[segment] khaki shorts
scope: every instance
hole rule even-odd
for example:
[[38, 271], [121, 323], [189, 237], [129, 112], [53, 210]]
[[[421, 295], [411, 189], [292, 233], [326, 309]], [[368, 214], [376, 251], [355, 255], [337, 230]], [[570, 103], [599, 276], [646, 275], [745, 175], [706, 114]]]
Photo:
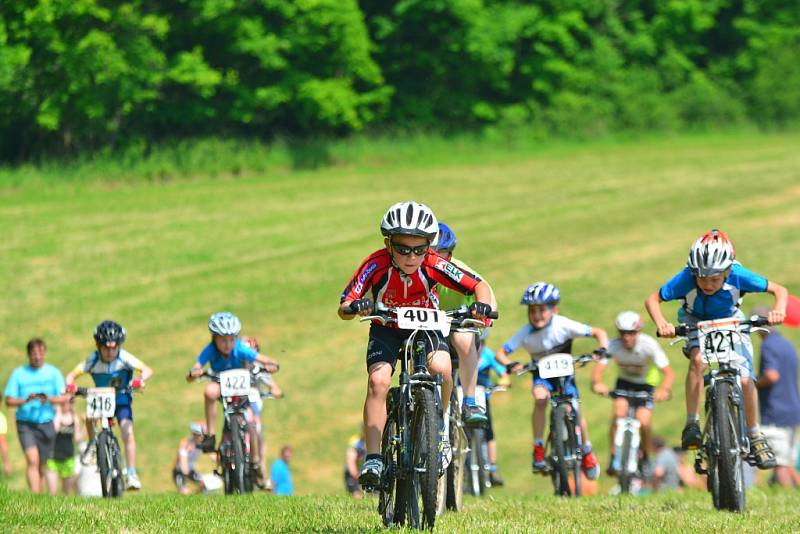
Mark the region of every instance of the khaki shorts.
[[775, 455], [778, 466], [794, 466], [795, 436], [795, 427], [781, 427], [770, 425], [761, 425], [761, 430], [767, 440]]

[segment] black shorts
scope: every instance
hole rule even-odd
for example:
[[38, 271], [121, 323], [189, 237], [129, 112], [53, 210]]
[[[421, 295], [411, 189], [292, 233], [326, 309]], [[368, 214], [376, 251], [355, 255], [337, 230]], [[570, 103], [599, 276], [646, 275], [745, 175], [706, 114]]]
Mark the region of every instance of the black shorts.
[[[653, 386], [649, 384], [643, 384], [631, 382], [620, 378], [618, 378], [614, 389], [641, 392], [646, 392], [652, 394], [654, 390]], [[634, 400], [634, 406], [643, 406], [652, 411], [654, 404], [651, 397], [651, 400], [646, 401], [642, 400]]]
[[[367, 370], [374, 364], [380, 362], [387, 362], [394, 368], [398, 359], [399, 351], [406, 339], [411, 335], [412, 331], [388, 327], [373, 323], [370, 328], [366, 359]], [[425, 341], [425, 349], [427, 354], [435, 351], [444, 351], [449, 353], [449, 344], [439, 331], [427, 331], [419, 333], [418, 338]]]
[[173, 476], [176, 487], [180, 490], [190, 481], [197, 483], [202, 483], [202, 476], [194, 470], [191, 470], [188, 475], [184, 475], [179, 469], [175, 468], [173, 471]]
[[52, 421], [45, 423], [34, 423], [16, 420], [18, 436], [23, 451], [34, 447], [38, 449], [40, 465], [45, 465], [48, 459], [52, 458], [54, 452], [56, 432]]
[[361, 488], [358, 482], [349, 472], [345, 467], [344, 474], [344, 478], [345, 484], [347, 491], [351, 494], [361, 491]]

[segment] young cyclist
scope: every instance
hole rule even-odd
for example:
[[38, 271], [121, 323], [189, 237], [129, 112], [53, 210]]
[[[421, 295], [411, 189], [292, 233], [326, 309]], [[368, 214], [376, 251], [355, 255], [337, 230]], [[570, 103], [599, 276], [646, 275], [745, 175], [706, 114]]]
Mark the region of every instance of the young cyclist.
[[[651, 394], [655, 403], [669, 400], [672, 385], [674, 381], [674, 373], [666, 355], [656, 340], [650, 336], [641, 332], [643, 322], [639, 314], [633, 311], [625, 311], [616, 316], [615, 323], [619, 336], [609, 343], [608, 352], [609, 358], [601, 359], [594, 369], [592, 377], [592, 391], [601, 395], [609, 395], [609, 389], [602, 381], [609, 359], [614, 359], [618, 365], [619, 373], [614, 389], [630, 391], [643, 391]], [[647, 454], [653, 452], [651, 437], [651, 426], [653, 403], [647, 400], [636, 408], [635, 417], [641, 424], [640, 431], [644, 446], [642, 450]], [[616, 425], [617, 418], [626, 417], [628, 412], [628, 399], [617, 397], [614, 401], [614, 412], [611, 420], [610, 437], [611, 458], [607, 472], [612, 474], [618, 471], [620, 466], [614, 464]], [[664, 377], [657, 390], [647, 382], [653, 364]]]
[[[744, 315], [739, 309], [743, 296], [750, 292], [766, 292], [775, 296], [775, 304], [768, 316], [769, 325], [781, 324], [785, 317], [788, 292], [784, 287], [744, 268], [735, 258], [735, 249], [731, 240], [720, 230], [715, 229], [700, 236], [691, 246], [686, 267], [646, 299], [645, 306], [656, 325], [661, 337], [675, 337], [675, 326], [665, 319], [660, 306], [661, 302], [679, 299], [684, 302], [678, 313], [678, 322], [694, 325], [699, 321], [725, 318], [733, 316], [744, 319]], [[775, 467], [775, 457], [758, 426], [758, 399], [752, 378], [752, 346], [749, 336], [742, 336], [742, 342], [736, 345], [741, 352], [738, 361], [733, 363], [741, 370], [741, 383], [745, 399], [745, 416], [751, 448], [751, 460], [762, 470]], [[696, 449], [701, 445], [702, 433], [699, 424], [699, 404], [705, 366], [696, 337], [690, 340], [683, 352], [690, 360], [685, 389], [687, 418], [681, 441], [683, 449]]]
[[[217, 373], [228, 370], [249, 368], [254, 361], [260, 363], [270, 372], [277, 372], [278, 368], [277, 362], [246, 345], [238, 337], [241, 330], [241, 321], [230, 312], [217, 312], [210, 317], [208, 327], [211, 334], [211, 340], [201, 352], [187, 377], [187, 381], [193, 381], [203, 375], [203, 368], [207, 363], [213, 371]], [[216, 426], [216, 403], [220, 396], [220, 385], [215, 382], [208, 382], [204, 392], [204, 403], [207, 428], [210, 434], [206, 435], [200, 445], [203, 452], [211, 452], [215, 450], [216, 437], [213, 433]], [[256, 446], [251, 449], [252, 464], [257, 467], [256, 472], [258, 485], [263, 485], [263, 472], [261, 466], [260, 452]], [[247, 417], [252, 443], [258, 443], [258, 436], [252, 408], [248, 406]]]
[[179, 444], [173, 472], [173, 478], [179, 492], [184, 495], [188, 495], [191, 491], [187, 482], [192, 482], [198, 485], [201, 489], [204, 488], [203, 478], [196, 470], [196, 463], [202, 453], [200, 446], [206, 433], [206, 427], [204, 422], [196, 421], [189, 424], [190, 436], [182, 438]]
[[[462, 408], [462, 420], [469, 426], [477, 426], [487, 423], [487, 415], [483, 407], [477, 404], [475, 400], [475, 388], [478, 377], [478, 355], [476, 334], [470, 332], [453, 330], [449, 336], [450, 347], [455, 348], [458, 358], [458, 371], [464, 397], [464, 404]], [[469, 266], [452, 256], [456, 243], [456, 236], [446, 224], [440, 222], [438, 239], [435, 248], [436, 252], [463, 271], [474, 273], [479, 278], [484, 278]], [[436, 288], [439, 296], [439, 308], [446, 310], [456, 308], [462, 305], [471, 305], [475, 300], [475, 295], [466, 295], [451, 289], [440, 283]], [[489, 287], [491, 293], [490, 304], [494, 310], [497, 306], [495, 296]]]
[[[522, 295], [521, 304], [527, 306], [529, 323], [520, 328], [513, 337], [508, 340], [498, 352], [496, 356], [499, 362], [508, 362], [507, 356], [522, 346], [528, 352], [533, 360], [555, 353], [570, 353], [573, 339], [577, 337], [594, 337], [600, 347], [594, 352], [599, 355], [604, 355], [608, 345], [608, 338], [605, 330], [575, 321], [559, 314], [558, 307], [560, 292], [557, 287], [541, 280], [529, 286]], [[538, 372], [534, 372], [532, 391], [535, 400], [532, 419], [534, 445], [532, 468], [534, 473], [544, 471], [547, 466], [545, 457], [544, 436], [546, 410], [555, 379], [541, 379]], [[589, 480], [595, 480], [599, 472], [598, 462], [592, 448], [585, 419], [581, 417], [580, 426], [584, 443], [584, 455], [582, 461], [582, 468]], [[568, 380], [567, 393], [571, 393], [578, 399], [578, 390], [573, 376]], [[522, 369], [522, 365], [517, 363], [512, 370]]]
[[[370, 315], [374, 301], [390, 307], [407, 306], [438, 308], [438, 301], [435, 285], [439, 283], [464, 293], [475, 293], [477, 299], [470, 307], [473, 317], [484, 320], [491, 311], [491, 292], [488, 285], [472, 273], [462, 270], [430, 249], [438, 235], [438, 222], [432, 211], [425, 205], [411, 201], [393, 204], [381, 220], [381, 232], [384, 237], [384, 247], [374, 252], [363, 261], [341, 294], [338, 315], [344, 320], [351, 320], [356, 315]], [[383, 467], [380, 452], [380, 439], [386, 419], [386, 399], [399, 349], [411, 332], [388, 325], [373, 323], [370, 329], [366, 360], [369, 378], [364, 408], [364, 418], [367, 455], [359, 477], [361, 485], [378, 485]], [[429, 372], [442, 375], [442, 405], [446, 411], [452, 386], [451, 364], [448, 344], [440, 332], [430, 332], [426, 338]], [[440, 450], [442, 465], [446, 467], [451, 457], [449, 438], [440, 419]]]
[[497, 453], [495, 435], [493, 429], [490, 400], [491, 396], [489, 388], [491, 387], [490, 372], [494, 371], [498, 378], [498, 385], [509, 384], [510, 380], [506, 366], [497, 361], [495, 353], [487, 346], [488, 329], [485, 329], [480, 338], [477, 384], [486, 388], [485, 402], [487, 419], [486, 428], [486, 438], [488, 447], [489, 475], [492, 486], [504, 486], [504, 481], [497, 471]]
[[[73, 394], [76, 389], [75, 380], [84, 373], [90, 373], [96, 387], [113, 387], [117, 389], [115, 415], [118, 421], [125, 447], [127, 468], [127, 489], [141, 489], [141, 484], [136, 469], [136, 444], [133, 425], [132, 396], [130, 389], [142, 389], [153, 374], [152, 370], [132, 354], [121, 348], [126, 338], [126, 331], [117, 321], [105, 320], [96, 326], [93, 335], [96, 345], [96, 350], [74, 368], [66, 377], [67, 391]], [[92, 424], [86, 424], [90, 439], [94, 439], [94, 428]], [[133, 377], [136, 372], [141, 374], [137, 377]]]

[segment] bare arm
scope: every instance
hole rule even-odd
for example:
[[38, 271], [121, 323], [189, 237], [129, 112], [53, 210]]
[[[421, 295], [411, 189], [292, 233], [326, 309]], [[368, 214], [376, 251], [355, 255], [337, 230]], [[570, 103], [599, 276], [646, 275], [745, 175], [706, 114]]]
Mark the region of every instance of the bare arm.
[[608, 363], [597, 362], [594, 366], [592, 374], [592, 384], [591, 388], [594, 393], [601, 395], [608, 395], [609, 389], [603, 382], [603, 375]]
[[355, 449], [349, 446], [346, 453], [346, 464], [348, 471], [353, 478], [358, 479], [357, 458], [357, 453]]
[[780, 379], [780, 374], [777, 370], [773, 369], [766, 369], [759, 377], [755, 384], [757, 388], [762, 389], [770, 388], [773, 385]]
[[773, 309], [769, 312], [768, 320], [770, 325], [774, 325], [781, 324], [785, 319], [788, 296], [788, 292], [786, 288], [776, 283], [769, 281], [767, 288], [767, 292], [771, 294], [775, 297], [775, 303]]
[[669, 365], [660, 370], [663, 376], [662, 382], [658, 389], [654, 394], [654, 400], [659, 402], [664, 401], [669, 399], [671, 393], [671, 389], [674, 382], [675, 376], [674, 372]]
[[605, 330], [601, 328], [596, 327], [592, 327], [591, 336], [595, 338], [599, 346], [607, 350], [609, 343], [608, 336]]
[[675, 337], [675, 329], [674, 325], [667, 321], [662, 312], [660, 306], [662, 300], [659, 291], [657, 290], [648, 297], [645, 302], [645, 308], [657, 327], [658, 332], [661, 337]]

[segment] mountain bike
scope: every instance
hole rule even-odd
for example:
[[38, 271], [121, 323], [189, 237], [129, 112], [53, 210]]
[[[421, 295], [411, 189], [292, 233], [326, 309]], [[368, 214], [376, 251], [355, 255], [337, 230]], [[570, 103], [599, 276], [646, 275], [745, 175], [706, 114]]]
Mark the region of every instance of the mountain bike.
[[102, 494], [104, 498], [122, 497], [125, 489], [125, 472], [123, 458], [118, 441], [113, 431], [115, 423], [116, 397], [118, 392], [130, 394], [133, 390], [129, 388], [100, 387], [90, 388], [79, 387], [75, 391], [75, 395], [86, 397], [86, 416], [93, 426], [94, 431], [93, 448], [91, 442], [81, 456], [80, 460], [83, 465], [88, 465], [87, 456], [94, 451], [100, 476]]
[[[570, 354], [558, 353], [543, 357], [524, 366], [517, 375], [538, 370], [540, 378], [547, 379], [552, 378], [556, 379], [553, 391], [550, 392], [550, 430], [546, 453], [547, 467], [544, 474], [550, 474], [556, 495], [567, 496], [573, 495], [577, 497], [581, 495], [581, 465], [583, 457], [583, 445], [580, 427], [579, 402], [577, 398], [566, 393], [567, 380], [574, 375], [574, 365], [584, 366], [595, 359], [591, 353], [574, 357]], [[570, 477], [574, 483], [570, 487]]]
[[653, 394], [646, 391], [613, 390], [607, 395], [612, 398], [623, 398], [627, 400], [627, 413], [625, 417], [617, 417], [616, 422], [616, 430], [614, 438], [615, 452], [612, 464], [616, 471], [620, 487], [620, 492], [626, 494], [631, 492], [631, 482], [636, 478], [643, 479], [639, 453], [641, 441], [641, 436], [640, 432], [641, 424], [636, 417], [636, 411], [639, 407], [652, 405], [653, 399]]
[[249, 396], [251, 392], [251, 369], [232, 369], [217, 373], [211, 370], [205, 370], [202, 376], [221, 385], [219, 399], [222, 404], [224, 413], [224, 421], [222, 437], [217, 453], [217, 463], [219, 471], [214, 472], [223, 479], [224, 494], [243, 494], [252, 492], [254, 483], [251, 463], [250, 446], [250, 433], [247, 418], [248, 407], [250, 403]]
[[748, 461], [750, 445], [747, 435], [744, 408], [744, 399], [739, 368], [732, 362], [739, 356], [735, 348], [742, 343], [742, 338], [751, 332], [765, 329], [759, 327], [769, 324], [765, 317], [754, 316], [748, 321], [734, 317], [698, 322], [695, 327], [681, 323], [676, 328], [677, 339], [670, 344], [697, 338], [703, 361], [708, 365], [704, 381], [706, 388], [705, 406], [706, 416], [702, 442], [695, 461], [695, 470], [700, 474], [707, 474], [707, 486], [712, 495], [714, 508], [735, 511], [743, 511], [745, 507], [744, 461]]
[[433, 376], [428, 372], [425, 337], [432, 331], [440, 331], [446, 338], [451, 327], [475, 325], [482, 322], [473, 320], [466, 305], [450, 311], [411, 307], [389, 308], [377, 304], [373, 315], [362, 317], [360, 321], [375, 321], [383, 325], [392, 324], [411, 333], [401, 347], [399, 357], [400, 366], [399, 386], [390, 388], [387, 397], [387, 419], [382, 436], [381, 451], [384, 467], [379, 488], [364, 487], [366, 491], [379, 490], [379, 511], [386, 526], [407, 524], [411, 528], [433, 528], [437, 511], [438, 480], [441, 468], [438, 448], [441, 407], [441, 375]]
[[[467, 428], [467, 436], [469, 447], [465, 470], [465, 476], [467, 480], [467, 488], [470, 494], [474, 496], [480, 496], [491, 486], [490, 477], [490, 467], [488, 457], [488, 442], [486, 438], [486, 430], [482, 427]], [[486, 409], [486, 387], [478, 385], [476, 386], [475, 395], [476, 403]]]

